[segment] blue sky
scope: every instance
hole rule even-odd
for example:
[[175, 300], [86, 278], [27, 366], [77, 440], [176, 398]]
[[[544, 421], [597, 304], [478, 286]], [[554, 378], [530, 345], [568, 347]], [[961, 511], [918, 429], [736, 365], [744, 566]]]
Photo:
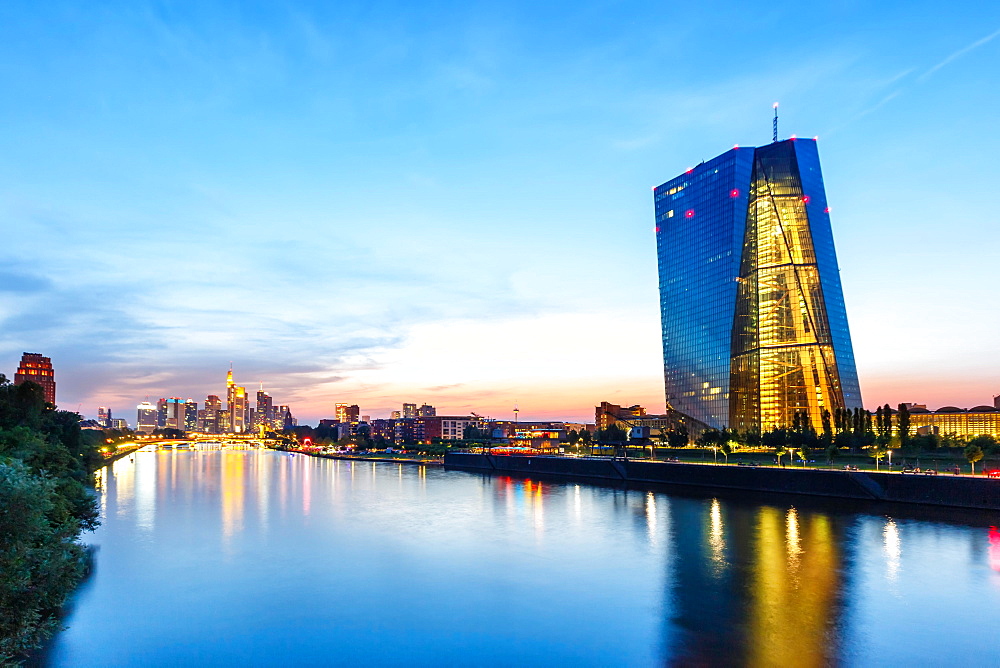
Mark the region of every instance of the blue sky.
[[818, 136], [865, 403], [982, 404], [1000, 392], [996, 274], [1000, 236], [997, 213], [1000, 5], [972, 2], [847, 2], [697, 3], [144, 3], [4, 3], [0, 8], [0, 342], [2, 369], [11, 376], [22, 350], [44, 352], [55, 360], [60, 406], [92, 415], [105, 403], [130, 420], [143, 397], [220, 394], [230, 360], [239, 382], [268, 389], [306, 422], [328, 416], [337, 400], [360, 404], [364, 414], [383, 415], [403, 401], [431, 402], [445, 411], [507, 417], [516, 401], [523, 416], [586, 419], [601, 399], [663, 408], [651, 187], [733, 146], [769, 142], [771, 104], [781, 102], [781, 135]]

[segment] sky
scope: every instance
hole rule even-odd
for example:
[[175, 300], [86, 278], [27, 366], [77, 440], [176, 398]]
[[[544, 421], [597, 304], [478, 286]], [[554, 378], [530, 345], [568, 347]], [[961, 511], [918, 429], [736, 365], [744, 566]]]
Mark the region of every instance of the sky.
[[1000, 3], [966, 2], [740, 2], [214, 2], [10, 2], [0, 6], [0, 371], [11, 377], [24, 350], [53, 358], [60, 407], [93, 416], [101, 404], [133, 423], [135, 405], [147, 397], [222, 395], [230, 362], [238, 384], [264, 388], [306, 424], [332, 415], [334, 402], [358, 403], [363, 414], [384, 418], [404, 401], [436, 405], [440, 414], [480, 414], [508, 420], [517, 404], [521, 419], [591, 420], [600, 400], [664, 410], [652, 187], [734, 146], [769, 143], [773, 102], [780, 101], [780, 135], [817, 136], [865, 406], [908, 401], [938, 406], [989, 404], [1000, 391], [1000, 312], [997, 308], [998, 210]]

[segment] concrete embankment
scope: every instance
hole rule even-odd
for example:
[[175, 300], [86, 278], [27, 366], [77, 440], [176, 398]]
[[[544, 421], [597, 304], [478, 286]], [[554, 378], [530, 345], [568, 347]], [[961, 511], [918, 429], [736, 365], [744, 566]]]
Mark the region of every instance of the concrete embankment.
[[360, 456], [340, 455], [325, 453], [316, 453], [299, 450], [295, 450], [279, 448], [274, 448], [277, 450], [294, 454], [299, 454], [321, 458], [355, 461], [406, 464], [429, 466], [442, 466], [443, 462], [439, 459], [421, 459], [368, 456]]
[[1000, 479], [942, 475], [933, 476], [857, 471], [754, 467], [655, 462], [638, 460], [614, 461], [610, 459], [545, 456], [502, 456], [466, 453], [445, 454], [444, 467], [516, 475], [528, 475], [634, 483], [677, 485], [867, 500], [995, 510], [1000, 510]]

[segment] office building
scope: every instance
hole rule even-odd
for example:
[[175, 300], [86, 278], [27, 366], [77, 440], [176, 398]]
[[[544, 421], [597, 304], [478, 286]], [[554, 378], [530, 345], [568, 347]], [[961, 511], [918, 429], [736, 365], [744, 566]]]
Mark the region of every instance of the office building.
[[110, 423], [110, 428], [118, 430], [128, 430], [128, 424], [126, 420], [119, 418], [111, 418]]
[[205, 401], [202, 422], [200, 428], [204, 433], [214, 434], [225, 433], [220, 429], [219, 422], [219, 416], [222, 411], [222, 402], [218, 395], [208, 395]]
[[412, 403], [404, 403], [403, 406], [402, 417], [405, 419], [412, 419], [418, 417], [417, 409], [417, 405]]
[[345, 403], [337, 403], [335, 406], [335, 419], [340, 422], [344, 423], [355, 424], [359, 422], [360, 418], [360, 408], [356, 405], [349, 405]]
[[175, 429], [181, 431], [185, 431], [186, 417], [186, 404], [183, 399], [175, 396], [165, 400], [165, 427], [169, 429]]
[[137, 426], [136, 431], [146, 434], [151, 434], [158, 428], [158, 410], [157, 406], [147, 401], [145, 401], [137, 406]]
[[190, 398], [184, 403], [184, 422], [183, 431], [194, 431], [198, 429], [198, 407], [197, 402]]
[[247, 425], [249, 404], [245, 387], [235, 385], [233, 378], [233, 372], [231, 367], [227, 375], [227, 411], [229, 414], [229, 433], [242, 433], [246, 431]]
[[256, 394], [256, 409], [254, 415], [253, 427], [258, 430], [261, 427], [270, 428], [273, 417], [274, 406], [273, 405], [273, 398], [261, 388]]
[[29, 381], [41, 386], [45, 402], [55, 405], [56, 401], [56, 384], [54, 378], [54, 370], [50, 359], [38, 353], [32, 353], [24, 352], [14, 377], [14, 385], [16, 386]]
[[823, 410], [861, 407], [861, 397], [815, 140], [791, 139], [756, 148], [737, 147], [690, 170], [654, 189], [665, 381], [668, 407], [698, 426], [766, 429], [791, 424], [796, 413], [806, 414], [818, 429]]
[[102, 406], [98, 408], [97, 423], [103, 428], [111, 428], [112, 416], [111, 408]]
[[417, 408], [417, 413], [418, 417], [432, 417], [436, 416], [436, 411], [435, 407], [425, 404]]
[[167, 421], [167, 398], [160, 398], [157, 402], [156, 406], [157, 414], [157, 428], [165, 428]]

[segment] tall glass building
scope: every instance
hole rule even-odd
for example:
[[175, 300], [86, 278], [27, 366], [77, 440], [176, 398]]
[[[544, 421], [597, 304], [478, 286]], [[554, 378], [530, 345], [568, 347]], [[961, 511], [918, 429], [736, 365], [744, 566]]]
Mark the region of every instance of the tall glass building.
[[861, 398], [815, 140], [792, 139], [760, 147], [738, 147], [694, 168], [654, 189], [666, 394], [669, 408], [708, 427], [746, 429], [791, 425], [795, 413], [806, 413], [818, 429], [823, 410], [861, 407]]

